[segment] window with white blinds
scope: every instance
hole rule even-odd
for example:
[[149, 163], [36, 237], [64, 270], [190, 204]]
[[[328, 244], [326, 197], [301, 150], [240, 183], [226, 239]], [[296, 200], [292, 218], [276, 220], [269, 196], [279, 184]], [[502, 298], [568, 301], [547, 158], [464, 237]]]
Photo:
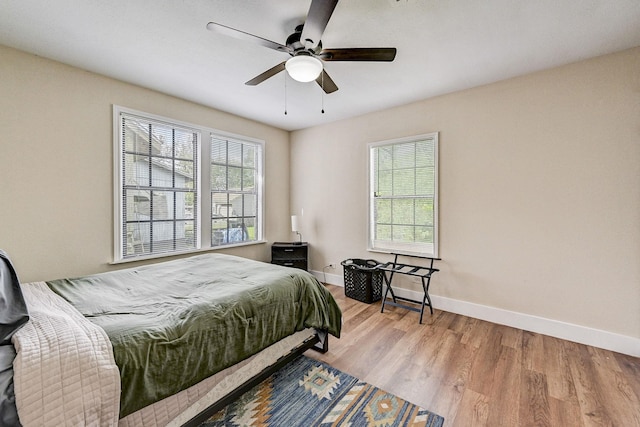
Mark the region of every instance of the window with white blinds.
[[258, 241], [261, 237], [259, 216], [260, 208], [260, 192], [262, 145], [260, 144], [226, 138], [211, 134], [210, 154], [211, 180], [211, 246], [220, 246], [245, 242]]
[[374, 251], [391, 252], [438, 257], [438, 133], [431, 134], [372, 144], [369, 147], [370, 173], [370, 190], [369, 249]]
[[[191, 252], [209, 248], [256, 243], [262, 240], [263, 142], [120, 107], [114, 105], [115, 163], [115, 245], [114, 258], [116, 262]], [[203, 144], [203, 135], [210, 139]]]
[[180, 127], [176, 125], [120, 112], [121, 149], [120, 156], [122, 187], [121, 250], [123, 258], [192, 250], [197, 248], [198, 242], [197, 182], [198, 178], [197, 148], [200, 135], [198, 130]]

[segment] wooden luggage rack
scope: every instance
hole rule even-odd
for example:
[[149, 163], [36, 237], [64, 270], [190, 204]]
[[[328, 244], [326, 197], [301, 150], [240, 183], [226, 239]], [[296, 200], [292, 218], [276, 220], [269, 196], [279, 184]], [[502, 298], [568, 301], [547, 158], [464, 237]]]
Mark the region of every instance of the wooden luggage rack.
[[[432, 273], [439, 271], [439, 269], [433, 267], [433, 262], [441, 258], [426, 257], [393, 253], [395, 257], [393, 262], [388, 262], [383, 264], [379, 264], [376, 268], [384, 271], [384, 279], [386, 286], [386, 290], [382, 300], [381, 312], [384, 312], [385, 305], [396, 306], [421, 313], [419, 323], [422, 324], [424, 310], [425, 306], [429, 306], [431, 315], [433, 313], [433, 309], [430, 297], [428, 292]], [[392, 288], [392, 281], [394, 274], [400, 274], [420, 277], [424, 295], [422, 301], [396, 296]], [[398, 255], [430, 260], [429, 266], [419, 266], [408, 264], [398, 263]], [[416, 307], [398, 303], [398, 299], [404, 301], [422, 305], [420, 309]], [[391, 292], [392, 301], [387, 301], [387, 296]]]

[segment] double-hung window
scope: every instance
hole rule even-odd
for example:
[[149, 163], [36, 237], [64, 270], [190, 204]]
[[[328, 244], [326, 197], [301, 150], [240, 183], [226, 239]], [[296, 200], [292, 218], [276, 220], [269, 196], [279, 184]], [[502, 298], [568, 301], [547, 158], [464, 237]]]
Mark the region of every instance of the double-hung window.
[[254, 143], [222, 137], [211, 134], [211, 153], [210, 157], [211, 177], [211, 242], [212, 246], [255, 241], [261, 235], [258, 217], [260, 198], [259, 190], [261, 173], [260, 168], [261, 146]]
[[374, 251], [391, 252], [434, 257], [438, 255], [438, 133], [376, 143], [369, 145], [370, 177], [369, 190], [369, 249]]
[[252, 243], [262, 241], [262, 222], [263, 142], [136, 111], [115, 106], [114, 110], [115, 132], [115, 248], [114, 261], [120, 261], [191, 252], [211, 248]]

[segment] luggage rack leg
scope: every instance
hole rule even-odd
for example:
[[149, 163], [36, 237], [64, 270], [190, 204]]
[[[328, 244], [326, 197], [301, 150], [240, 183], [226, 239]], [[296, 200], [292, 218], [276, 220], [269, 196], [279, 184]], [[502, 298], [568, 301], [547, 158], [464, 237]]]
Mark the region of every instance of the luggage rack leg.
[[[386, 304], [402, 308], [420, 313], [420, 317], [419, 324], [422, 324], [423, 318], [424, 308], [428, 304], [432, 315], [433, 311], [431, 304], [429, 296], [425, 294], [422, 302], [415, 300], [407, 298], [401, 297], [396, 296], [393, 301], [386, 301]], [[420, 305], [421, 307], [419, 308], [399, 303], [395, 300], [401, 300]], [[381, 312], [383, 312], [385, 302], [383, 299], [383, 307]], [[429, 300], [429, 303], [427, 304], [426, 300]]]
[[385, 293], [382, 299], [381, 308], [381, 313], [383, 313], [388, 293], [390, 292], [394, 303], [390, 303], [388, 304], [393, 305], [397, 304], [396, 299], [396, 297], [392, 289], [391, 284], [391, 280], [393, 276], [393, 272], [390, 273], [388, 278], [386, 272], [383, 272], [383, 277], [386, 284], [386, 288]]
[[[422, 306], [420, 318], [420, 325], [422, 322], [422, 320], [425, 304], [429, 306], [431, 316], [432, 314], [433, 316], [433, 308], [430, 297], [428, 292], [430, 280], [430, 275], [426, 280], [426, 284], [425, 281], [425, 277], [422, 277], [422, 284], [424, 295], [422, 303]], [[428, 301], [428, 303], [425, 302]]]

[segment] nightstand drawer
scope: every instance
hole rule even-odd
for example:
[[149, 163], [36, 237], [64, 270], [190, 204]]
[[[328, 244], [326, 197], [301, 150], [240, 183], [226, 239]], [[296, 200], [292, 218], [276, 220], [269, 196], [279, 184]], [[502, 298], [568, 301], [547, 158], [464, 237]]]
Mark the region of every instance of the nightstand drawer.
[[306, 270], [307, 270], [307, 260], [305, 259], [303, 260], [272, 260], [272, 263], [275, 264], [290, 267]]
[[272, 258], [275, 259], [285, 260], [288, 259], [307, 259], [307, 248], [300, 245], [295, 245], [298, 247], [272, 247]]
[[275, 264], [307, 270], [308, 266], [308, 243], [297, 244], [285, 242], [276, 242], [271, 246], [272, 263]]

